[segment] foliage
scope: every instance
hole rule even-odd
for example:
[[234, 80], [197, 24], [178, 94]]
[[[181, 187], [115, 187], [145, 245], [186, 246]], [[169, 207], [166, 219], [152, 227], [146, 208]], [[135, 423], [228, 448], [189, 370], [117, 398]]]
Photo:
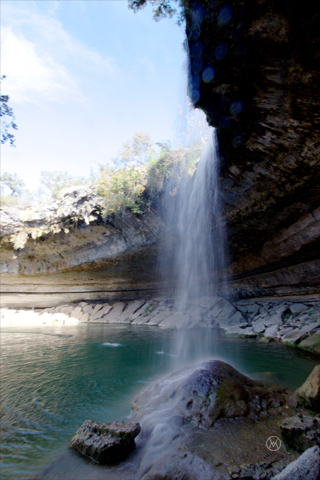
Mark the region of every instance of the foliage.
[[3, 208], [3, 206], [12, 207], [16, 207], [20, 205], [21, 203], [21, 202], [20, 198], [16, 197], [8, 196], [1, 195], [0, 200], [1, 198], [0, 204]]
[[150, 159], [154, 152], [150, 138], [151, 137], [147, 134], [138, 133], [134, 135], [132, 142], [125, 142], [123, 145], [124, 149], [121, 154], [119, 158], [115, 160], [116, 166], [117, 164], [128, 165], [142, 165], [147, 163]]
[[1, 193], [0, 202], [1, 206], [25, 208], [31, 205], [33, 200], [32, 195], [25, 187], [24, 181], [19, 178], [16, 173], [12, 174], [6, 172], [0, 177], [1, 187]]
[[68, 172], [54, 171], [55, 172], [42, 171], [40, 174], [40, 182], [41, 186], [40, 193], [57, 197], [58, 193], [64, 188], [70, 187], [72, 186], [88, 184], [88, 180], [83, 177], [71, 176]]
[[4, 172], [4, 174], [0, 177], [1, 185], [1, 191], [3, 192], [4, 189], [7, 188], [11, 191], [9, 196], [18, 197], [21, 195], [23, 190], [25, 186], [25, 184], [23, 180], [19, 179], [16, 173], [12, 174], [8, 173], [9, 172]]
[[148, 164], [155, 153], [150, 138], [149, 134], [136, 133], [131, 142], [124, 142], [123, 149], [119, 157], [114, 159], [111, 165], [99, 165], [99, 174], [96, 180], [96, 191], [103, 199], [102, 211], [104, 216], [124, 210], [129, 209], [135, 213], [142, 213], [141, 208], [143, 204], [143, 193], [146, 187]]
[[[177, 9], [172, 6], [170, 0], [128, 0], [129, 8], [133, 10], [135, 13], [145, 7], [149, 2], [153, 7], [153, 17], [156, 22], [160, 20], [167, 17], [171, 18], [177, 13]], [[184, 13], [183, 0], [173, 0], [171, 1], [178, 5], [179, 13], [178, 24], [182, 24], [184, 17]]]
[[171, 176], [177, 189], [179, 185], [181, 176], [186, 174], [192, 177], [196, 168], [197, 162], [199, 161], [201, 152], [203, 145], [200, 141], [194, 143], [187, 148], [181, 146], [176, 149], [171, 149], [169, 143], [163, 143], [162, 146], [161, 151], [158, 158], [151, 160], [148, 175], [148, 189], [152, 192], [158, 192], [162, 190], [164, 182]]
[[[181, 146], [172, 150], [169, 141], [153, 145], [148, 134], [137, 133], [131, 142], [124, 143], [121, 153], [110, 164], [104, 165], [100, 164], [97, 174], [92, 171], [89, 179], [72, 176], [65, 172], [40, 172], [41, 192], [47, 196], [57, 198], [61, 189], [75, 185], [91, 184], [96, 194], [100, 196], [99, 209], [104, 217], [121, 212], [127, 209], [136, 214], [142, 214], [150, 205], [153, 200], [163, 188], [165, 182], [171, 177], [172, 181], [171, 186], [173, 196], [179, 186], [181, 176], [185, 174], [192, 176], [200, 156], [202, 145], [201, 140], [186, 148]], [[4, 186], [11, 191], [11, 195], [2, 199], [4, 205], [14, 205], [24, 198], [24, 206], [31, 202], [26, 200], [28, 193], [24, 188], [24, 182], [18, 178], [17, 174], [11, 174], [5, 173], [1, 178]], [[53, 224], [46, 227], [42, 231], [29, 227], [13, 235], [10, 240], [16, 249], [23, 247], [29, 235], [35, 240], [40, 236], [47, 233], [57, 233], [62, 230], [66, 233], [69, 231], [68, 225]], [[23, 220], [27, 220], [27, 212], [25, 210]]]
[[[4, 144], [8, 140], [10, 141], [10, 145], [14, 147], [15, 138], [13, 134], [8, 131], [12, 128], [12, 129], [17, 130], [18, 128], [15, 122], [15, 117], [12, 108], [8, 106], [9, 96], [7, 95], [0, 95], [0, 117], [2, 117], [1, 124], [1, 143]], [[1, 78], [1, 81], [6, 78], [4, 74]]]
[[141, 208], [144, 202], [142, 196], [146, 186], [147, 168], [144, 166], [131, 166], [116, 170], [114, 170], [107, 166], [100, 165], [100, 175], [97, 182], [96, 188], [97, 194], [103, 198], [102, 207], [103, 216], [106, 216], [112, 213], [117, 213], [126, 209], [130, 209], [134, 213], [142, 213]]
[[[134, 136], [134, 140], [140, 139], [140, 149], [135, 141], [130, 144], [126, 143], [125, 157], [127, 164], [138, 162], [137, 158], [138, 154], [148, 152], [148, 161], [141, 164], [128, 166], [118, 169], [114, 167], [110, 166], [99, 165], [99, 175], [96, 182], [96, 192], [103, 198], [102, 205], [103, 216], [122, 211], [128, 209], [135, 213], [140, 214], [143, 212], [143, 208], [150, 204], [150, 197], [158, 193], [162, 190], [164, 183], [170, 176], [174, 176], [174, 187], [178, 188], [181, 176], [185, 174], [192, 176], [198, 162], [203, 144], [199, 142], [188, 148], [180, 147], [176, 149], [171, 149], [169, 143], [165, 142], [157, 145], [160, 149], [160, 153], [156, 156], [149, 141], [147, 143], [147, 151], [143, 150], [146, 144], [145, 139], [140, 133]], [[149, 154], [153, 151], [153, 155]]]

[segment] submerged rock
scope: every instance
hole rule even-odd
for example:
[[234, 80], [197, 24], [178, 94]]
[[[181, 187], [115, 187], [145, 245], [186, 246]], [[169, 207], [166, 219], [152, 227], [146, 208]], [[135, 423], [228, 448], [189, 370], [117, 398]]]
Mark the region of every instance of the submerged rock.
[[141, 429], [139, 424], [126, 424], [118, 422], [99, 424], [87, 419], [76, 433], [71, 442], [70, 447], [98, 463], [107, 464], [116, 464], [124, 460], [133, 449], [135, 445], [135, 437], [139, 434]]
[[305, 407], [315, 411], [320, 412], [320, 365], [317, 365], [313, 370], [307, 379], [301, 387], [297, 390], [297, 394], [300, 404]]

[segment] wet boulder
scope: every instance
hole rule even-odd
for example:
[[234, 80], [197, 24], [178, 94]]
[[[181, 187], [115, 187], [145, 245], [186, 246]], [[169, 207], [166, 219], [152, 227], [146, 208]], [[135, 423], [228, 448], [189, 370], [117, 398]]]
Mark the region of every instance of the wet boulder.
[[86, 420], [83, 424], [77, 431], [71, 442], [70, 447], [93, 460], [97, 463], [106, 464], [116, 464], [125, 459], [134, 448], [135, 444], [135, 437], [139, 434], [141, 429], [139, 424], [127, 424], [118, 422], [99, 424], [90, 420]]
[[[160, 480], [164, 479], [189, 480], [197, 478], [205, 480], [229, 478], [227, 467], [231, 459], [225, 449], [230, 446], [230, 435], [229, 426], [233, 424], [251, 431], [268, 417], [269, 427], [272, 422], [275, 429], [280, 413], [289, 412], [294, 391], [268, 382], [255, 381], [243, 375], [225, 362], [214, 360], [196, 365], [185, 367], [144, 388], [133, 401], [133, 421], [141, 424], [142, 431], [137, 440], [140, 451], [138, 478], [145, 480]], [[248, 460], [257, 458], [255, 453], [251, 458], [247, 451], [252, 443], [244, 434], [246, 445], [236, 449], [245, 448], [246, 454], [240, 458]], [[266, 432], [270, 435], [273, 430], [264, 429], [262, 441], [264, 446]], [[260, 438], [261, 432], [258, 427], [254, 439]], [[214, 443], [217, 434], [219, 438], [219, 446]], [[240, 432], [239, 439], [243, 437]], [[271, 473], [276, 474], [279, 470]]]
[[216, 421], [230, 418], [245, 417], [257, 419], [261, 413], [266, 413], [285, 405], [289, 400], [290, 394], [289, 389], [266, 382], [255, 381], [243, 375], [225, 362], [214, 360], [202, 364], [196, 367], [186, 367], [143, 389], [134, 400], [132, 404], [135, 421], [139, 421], [149, 413], [159, 410], [159, 397], [164, 407], [181, 416], [184, 420], [201, 428], [209, 428], [214, 425]]

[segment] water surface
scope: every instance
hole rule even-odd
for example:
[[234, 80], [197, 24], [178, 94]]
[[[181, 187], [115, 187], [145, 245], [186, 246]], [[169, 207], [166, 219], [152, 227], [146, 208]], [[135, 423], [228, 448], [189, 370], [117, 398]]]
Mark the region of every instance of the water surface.
[[[138, 391], [161, 375], [168, 373], [174, 353], [171, 347], [174, 343], [175, 331], [164, 331], [155, 327], [131, 326], [90, 325], [81, 324], [66, 326], [7, 327], [1, 330], [1, 368], [2, 372], [1, 395], [1, 433], [2, 447], [1, 479], [15, 479], [40, 478], [57, 480], [115, 478], [134, 479], [135, 466], [120, 467], [120, 471], [109, 470], [106, 477], [106, 467], [93, 465], [68, 450], [68, 445], [77, 428], [88, 418], [98, 422], [119, 421], [130, 421], [131, 401]], [[190, 352], [190, 363], [199, 359], [199, 346], [204, 341], [211, 346], [211, 357], [221, 359], [231, 364], [243, 373], [259, 378], [268, 379], [296, 388], [304, 381], [317, 363], [313, 358], [277, 343], [263, 344], [253, 339], [239, 339], [225, 336], [222, 332], [202, 329], [197, 333], [189, 331], [194, 347]]]

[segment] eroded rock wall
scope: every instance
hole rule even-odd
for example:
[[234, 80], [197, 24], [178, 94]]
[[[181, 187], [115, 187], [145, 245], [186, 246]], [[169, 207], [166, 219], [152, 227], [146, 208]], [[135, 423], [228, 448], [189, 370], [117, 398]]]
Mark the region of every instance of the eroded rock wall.
[[[314, 268], [320, 274], [317, 264], [320, 248], [319, 195], [320, 165], [320, 29], [320, 2], [307, 0], [304, 4], [282, 0], [276, 2], [247, 0], [226, 2], [222, 0], [193, 2], [187, 0], [186, 7], [188, 44], [190, 53], [190, 92], [196, 107], [203, 109], [210, 124], [217, 128], [222, 162], [221, 179], [228, 229], [232, 272], [243, 276], [262, 275], [265, 269], [277, 271], [300, 264], [298, 276], [292, 272], [292, 281], [301, 291], [301, 282], [314, 285]], [[274, 273], [270, 287], [287, 286], [282, 274]], [[259, 289], [260, 279], [255, 282], [251, 277], [249, 289]], [[301, 279], [302, 263], [305, 263], [305, 273]], [[270, 283], [270, 273], [267, 281], [261, 283]]]
[[135, 298], [140, 293], [146, 295], [149, 291], [155, 291], [155, 283], [157, 252], [155, 245], [163, 226], [159, 215], [153, 208], [147, 208], [140, 216], [127, 211], [109, 217], [105, 219], [101, 216], [99, 199], [91, 189], [81, 187], [64, 190], [61, 199], [47, 204], [22, 211], [11, 209], [2, 212], [1, 277], [2, 306], [27, 306], [42, 307], [83, 300], [106, 299], [122, 297]]

